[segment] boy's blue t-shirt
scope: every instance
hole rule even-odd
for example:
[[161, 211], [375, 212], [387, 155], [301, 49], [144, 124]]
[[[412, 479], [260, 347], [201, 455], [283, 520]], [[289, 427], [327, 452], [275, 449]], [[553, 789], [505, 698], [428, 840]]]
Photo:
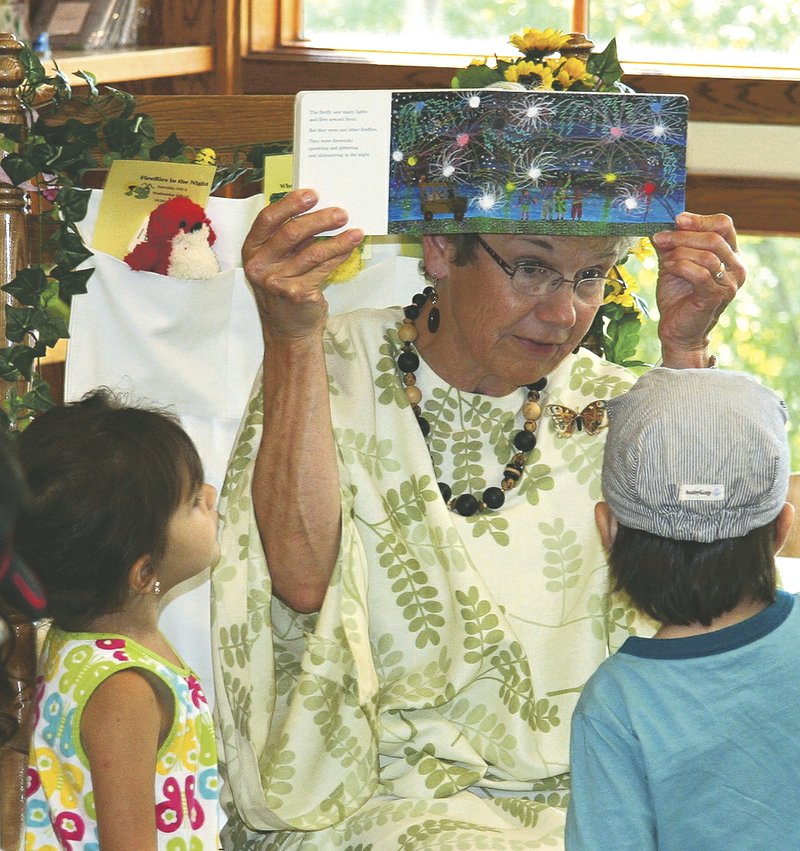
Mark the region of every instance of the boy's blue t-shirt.
[[597, 670], [584, 689], [573, 718], [571, 745], [572, 795], [567, 821], [566, 851], [649, 851], [731, 851], [800, 849], [800, 607], [795, 596], [779, 590], [775, 602], [750, 619], [710, 634], [676, 639], [631, 638]]

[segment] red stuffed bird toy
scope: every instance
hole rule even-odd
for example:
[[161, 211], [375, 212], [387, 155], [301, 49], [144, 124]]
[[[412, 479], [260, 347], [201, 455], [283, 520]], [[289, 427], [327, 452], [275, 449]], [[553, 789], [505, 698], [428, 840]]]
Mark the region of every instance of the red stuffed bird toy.
[[139, 243], [123, 259], [133, 270], [150, 271], [177, 278], [200, 280], [209, 278], [219, 272], [219, 263], [211, 247], [217, 238], [203, 207], [186, 197], [179, 196], [162, 203], [150, 213], [144, 241]]

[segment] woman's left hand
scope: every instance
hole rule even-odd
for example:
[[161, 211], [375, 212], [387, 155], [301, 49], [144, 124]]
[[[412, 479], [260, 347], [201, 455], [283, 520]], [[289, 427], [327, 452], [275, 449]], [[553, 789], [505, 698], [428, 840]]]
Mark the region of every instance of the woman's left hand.
[[725, 214], [703, 215], [684, 212], [676, 217], [676, 230], [659, 232], [652, 237], [659, 260], [659, 269], [656, 298], [660, 316], [659, 325], [663, 365], [672, 368], [709, 366], [708, 336], [723, 311], [733, 299], [746, 278], [746, 271], [737, 252], [737, 238], [732, 219]]

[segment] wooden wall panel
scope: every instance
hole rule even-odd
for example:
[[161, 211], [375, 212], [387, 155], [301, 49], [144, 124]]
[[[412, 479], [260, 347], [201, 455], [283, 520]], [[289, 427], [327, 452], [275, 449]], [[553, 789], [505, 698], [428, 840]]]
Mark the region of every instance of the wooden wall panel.
[[262, 142], [291, 140], [293, 133], [293, 96], [211, 96], [203, 98], [172, 96], [142, 96], [137, 101], [138, 107], [153, 118], [158, 137], [162, 138], [172, 132], [188, 143], [197, 146], [209, 145], [215, 147], [238, 145], [245, 147]]
[[800, 181], [789, 180], [694, 174], [689, 174], [687, 182], [687, 209], [699, 213], [724, 212], [731, 216], [739, 232], [800, 236]]
[[[334, 59], [330, 51], [285, 50], [246, 56], [243, 61], [243, 90], [247, 93], [269, 93], [292, 94], [302, 89], [346, 88], [354, 89], [448, 87], [457, 66], [430, 65], [425, 57], [404, 57], [395, 64], [387, 64], [385, 56], [371, 58], [369, 54], [352, 54]], [[684, 93], [690, 98], [690, 120], [699, 121], [800, 125], [800, 79], [745, 79], [736, 77], [704, 76], [700, 68], [691, 74], [663, 75], [638, 73], [625, 75], [623, 79], [637, 91], [653, 93]]]
[[129, 90], [135, 93], [178, 94], [214, 93], [229, 94], [237, 90], [238, 81], [240, 48], [240, 16], [241, 0], [163, 0], [150, 3], [150, 15], [143, 41], [149, 45], [212, 45], [215, 52], [215, 69], [214, 73], [187, 77], [178, 77], [130, 86]]
[[690, 103], [690, 120], [785, 125], [800, 125], [800, 80], [781, 80], [721, 78], [708, 78], [693, 76], [643, 76], [631, 75], [624, 78], [626, 82], [638, 91], [653, 93], [683, 93], [688, 95]]

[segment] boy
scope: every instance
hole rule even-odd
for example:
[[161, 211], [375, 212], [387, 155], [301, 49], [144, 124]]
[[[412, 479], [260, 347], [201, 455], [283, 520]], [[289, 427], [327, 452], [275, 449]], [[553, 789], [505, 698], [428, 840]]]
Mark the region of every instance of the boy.
[[777, 396], [746, 374], [717, 371], [654, 369], [640, 379], [630, 392], [609, 402], [609, 429], [603, 472], [604, 503], [597, 504], [596, 519], [609, 559], [613, 584], [661, 625], [653, 638], [632, 637], [602, 665], [586, 685], [573, 718], [571, 747], [572, 793], [566, 832], [567, 851], [636, 849], [729, 851], [800, 848], [800, 606], [795, 596], [776, 590], [774, 556], [790, 529], [794, 510], [786, 503], [789, 469], [785, 406]]

